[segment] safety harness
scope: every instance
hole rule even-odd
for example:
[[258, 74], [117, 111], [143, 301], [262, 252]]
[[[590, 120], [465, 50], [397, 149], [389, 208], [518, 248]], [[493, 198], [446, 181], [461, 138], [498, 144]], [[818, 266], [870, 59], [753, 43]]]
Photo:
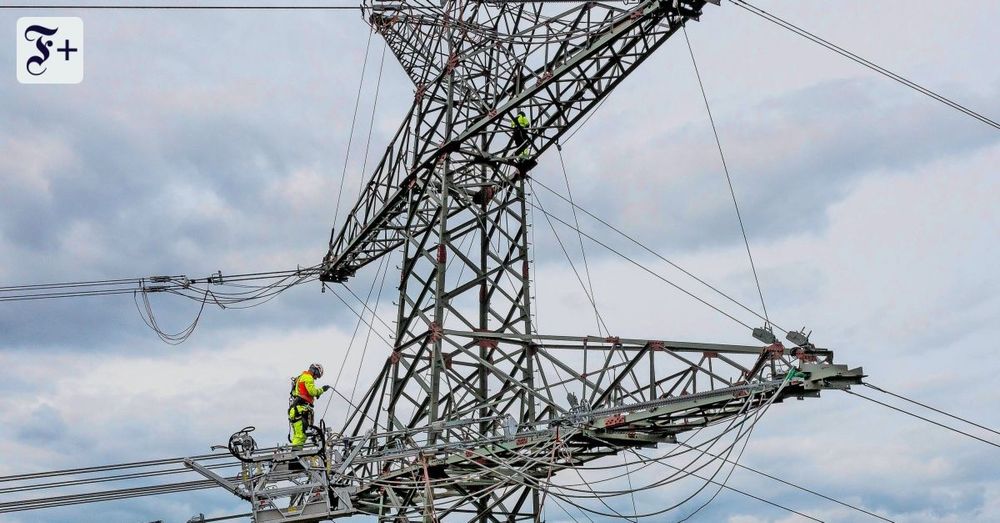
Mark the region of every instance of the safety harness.
[[[302, 422], [303, 426], [303, 430], [313, 425], [313, 409], [311, 404], [300, 393], [299, 389], [306, 389], [299, 381], [300, 375], [291, 378], [291, 383], [289, 403], [289, 421], [290, 423], [288, 437], [288, 441], [292, 441], [292, 425], [297, 422]], [[308, 394], [308, 390], [304, 390], [304, 394]]]

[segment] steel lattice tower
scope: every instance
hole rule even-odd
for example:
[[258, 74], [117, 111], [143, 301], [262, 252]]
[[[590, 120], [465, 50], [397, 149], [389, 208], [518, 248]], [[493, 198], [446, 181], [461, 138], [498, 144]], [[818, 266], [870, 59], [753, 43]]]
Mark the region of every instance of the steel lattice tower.
[[[540, 506], [539, 483], [556, 469], [575, 466], [626, 448], [675, 441], [675, 434], [746, 412], [789, 395], [815, 395], [818, 389], [857, 381], [861, 373], [832, 363], [832, 353], [807, 343], [787, 349], [763, 331], [757, 333], [770, 345], [742, 346], [606, 337], [540, 335], [532, 325], [526, 181], [536, 160], [685, 24], [701, 16], [705, 0], [645, 0], [633, 5], [593, 2], [543, 6], [542, 2], [385, 1], [364, 6], [368, 23], [384, 38], [415, 86], [414, 102], [342, 228], [333, 232], [321, 279], [341, 283], [372, 262], [400, 249], [403, 253], [394, 349], [345, 425], [344, 437], [366, 437], [363, 449], [345, 470], [360, 482], [349, 498], [387, 521], [451, 518], [479, 521], [536, 520]], [[516, 143], [512, 121], [520, 110], [531, 120], [529, 143]], [[809, 379], [793, 385], [782, 379], [791, 367], [805, 372]], [[517, 478], [485, 457], [483, 449], [519, 470]]]

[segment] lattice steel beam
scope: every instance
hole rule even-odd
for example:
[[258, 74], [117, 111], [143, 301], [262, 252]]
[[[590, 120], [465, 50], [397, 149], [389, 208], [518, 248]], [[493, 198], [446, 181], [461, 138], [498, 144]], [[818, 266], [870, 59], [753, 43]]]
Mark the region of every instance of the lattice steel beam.
[[[624, 449], [674, 441], [679, 433], [752, 412], [784, 397], [817, 395], [820, 388], [846, 386], [860, 379], [860, 370], [833, 365], [833, 352], [813, 347], [743, 346], [633, 339], [538, 335], [532, 324], [526, 180], [537, 159], [685, 24], [700, 17], [705, 0], [647, 0], [624, 6], [598, 1], [545, 7], [541, 2], [376, 2], [366, 5], [366, 19], [384, 38], [415, 86], [414, 102], [342, 228], [333, 231], [323, 266], [323, 280], [342, 282], [373, 261], [400, 249], [403, 255], [393, 351], [343, 427], [346, 438], [364, 438], [365, 447], [345, 473], [356, 490], [351, 502], [389, 522], [446, 517], [480, 521], [535, 520], [540, 510], [539, 488], [554, 470], [577, 466]], [[511, 121], [520, 110], [532, 121], [527, 142], [516, 143]], [[789, 384], [794, 368], [811, 379]]]

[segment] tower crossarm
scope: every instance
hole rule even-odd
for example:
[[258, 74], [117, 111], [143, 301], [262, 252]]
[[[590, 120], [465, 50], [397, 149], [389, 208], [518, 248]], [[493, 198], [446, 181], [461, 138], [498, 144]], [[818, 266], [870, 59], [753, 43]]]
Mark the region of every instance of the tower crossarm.
[[[677, 444], [680, 435], [715, 425], [724, 437], [740, 439], [771, 404], [790, 398], [816, 397], [825, 389], [847, 389], [862, 382], [863, 370], [832, 363], [833, 351], [813, 347], [753, 346], [611, 337], [536, 335], [445, 330], [443, 336], [489, 344], [504, 344], [502, 354], [526, 351], [536, 358], [559, 354], [557, 359], [571, 362], [592, 351], [597, 372], [610, 366], [627, 380], [609, 380], [603, 373], [588, 381], [587, 365], [576, 365], [575, 376], [563, 383], [536, 384], [544, 395], [557, 388], [566, 394], [559, 411], [543, 409], [535, 419], [518, 418], [504, 411], [504, 402], [487, 397], [491, 413], [481, 417], [473, 412], [421, 426], [371, 427], [361, 432], [344, 431], [334, 437], [331, 430], [318, 447], [256, 451], [251, 439], [249, 455], [236, 455], [244, 464], [244, 473], [230, 481], [190, 461], [188, 465], [253, 503], [256, 522], [300, 521], [310, 523], [362, 513], [376, 513], [384, 520], [417, 520], [431, 503], [439, 510], [439, 517], [492, 511], [492, 503], [477, 503], [480, 494], [507, 484], [500, 492], [525, 486], [544, 489], [554, 474], [624, 450]], [[731, 380], [716, 375], [727, 370], [750, 371], [736, 360], [753, 360], [756, 355], [765, 356], [769, 365]], [[614, 394], [594, 402], [582, 401], [593, 390], [615, 389]], [[535, 510], [514, 505], [503, 507], [505, 513], [523, 515]], [[496, 376], [498, 388], [517, 379], [510, 375]], [[503, 365], [499, 353], [490, 360]], [[649, 380], [637, 372], [640, 363]], [[433, 493], [433, 503], [420, 498]], [[398, 394], [399, 389], [375, 394]]]
[[[541, 7], [530, 3], [530, 16], [512, 17], [505, 2], [496, 7], [474, 2], [443, 17], [448, 23], [432, 24], [426, 6], [410, 22], [401, 3], [391, 18], [383, 11], [373, 26], [383, 34], [417, 88], [412, 107], [338, 234], [335, 228], [324, 263], [324, 280], [343, 281], [358, 269], [402, 245], [408, 236], [417, 237], [441, 215], [433, 196], [447, 159], [447, 172], [457, 196], [470, 198], [489, 185], [493, 191], [508, 186], [534, 166], [537, 158], [586, 115], [646, 59], [689, 20], [699, 17], [706, 0], [663, 1], [647, 0], [626, 10], [600, 2], [587, 2], [550, 16], [542, 14]], [[523, 111], [531, 122], [522, 141], [517, 141], [512, 122], [518, 113]]]

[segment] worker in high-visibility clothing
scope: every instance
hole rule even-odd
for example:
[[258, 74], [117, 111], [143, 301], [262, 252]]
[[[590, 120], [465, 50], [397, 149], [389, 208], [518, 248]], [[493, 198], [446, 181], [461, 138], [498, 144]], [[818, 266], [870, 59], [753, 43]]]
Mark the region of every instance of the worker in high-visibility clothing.
[[513, 132], [513, 137], [518, 157], [523, 159], [530, 156], [530, 151], [529, 134], [528, 130], [530, 126], [530, 121], [523, 111], [519, 111], [512, 122]]
[[300, 447], [306, 442], [306, 429], [313, 425], [314, 418], [313, 405], [316, 399], [320, 397], [322, 393], [330, 389], [328, 384], [318, 388], [315, 384], [315, 380], [321, 378], [323, 374], [323, 366], [318, 363], [313, 363], [308, 370], [303, 371], [298, 377], [294, 378], [290, 393], [288, 417], [291, 428], [290, 441], [293, 447]]

